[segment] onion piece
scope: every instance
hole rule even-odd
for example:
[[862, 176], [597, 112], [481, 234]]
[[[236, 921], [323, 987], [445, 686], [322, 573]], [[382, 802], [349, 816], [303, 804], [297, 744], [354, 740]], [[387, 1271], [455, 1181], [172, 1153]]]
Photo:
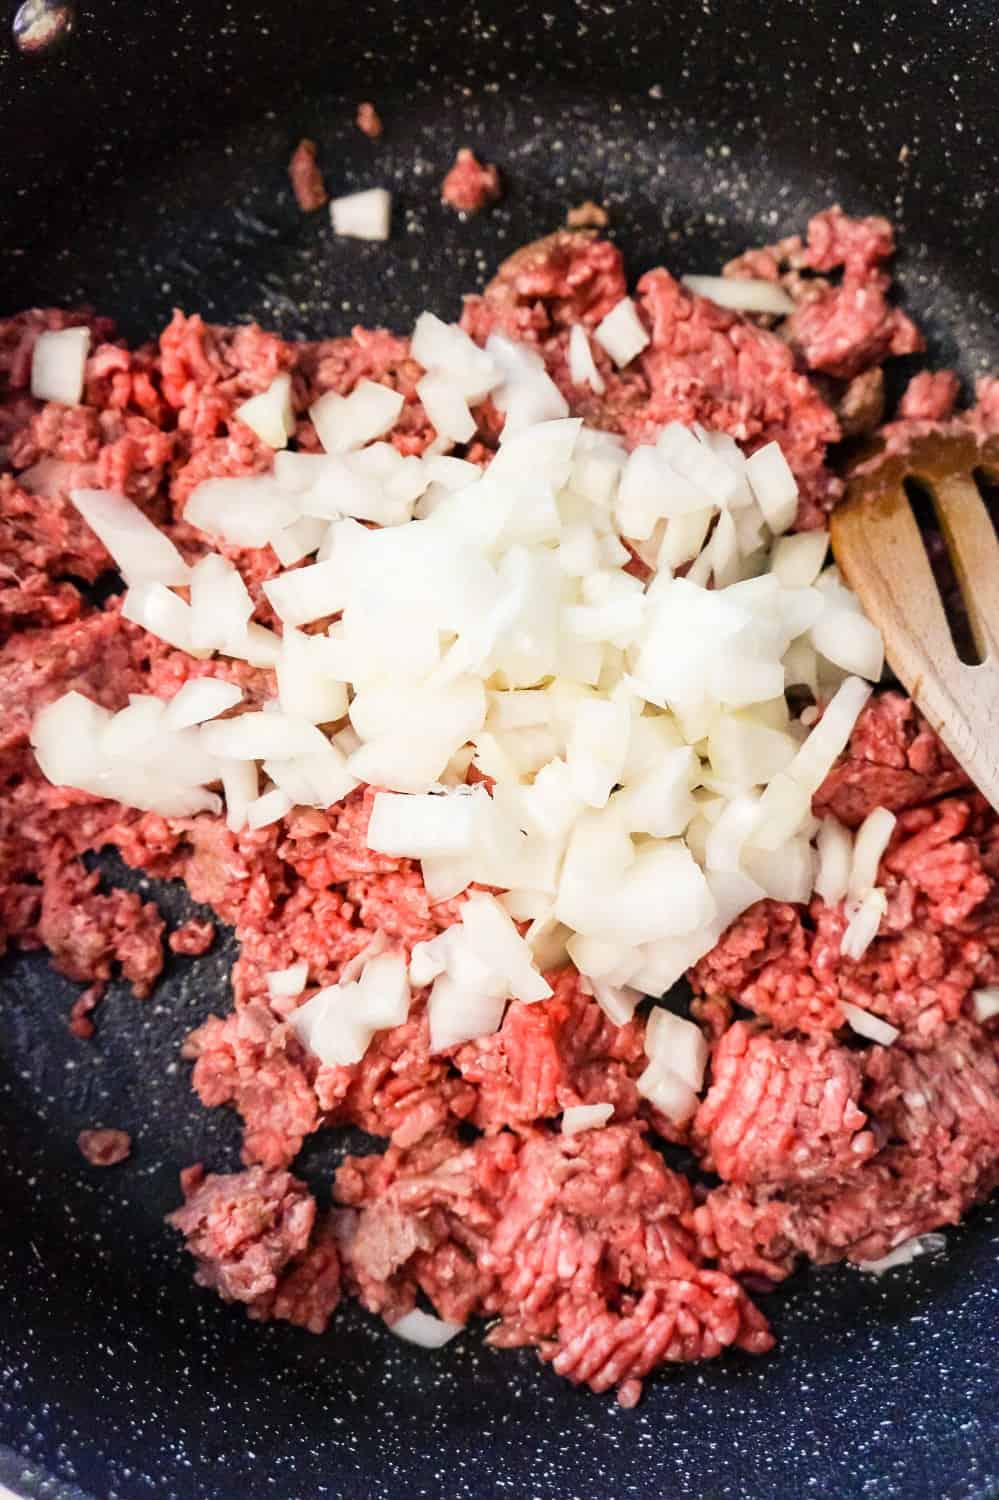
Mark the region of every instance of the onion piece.
[[880, 678], [884, 664], [884, 645], [881, 633], [873, 623], [852, 610], [838, 607], [834, 603], [827, 606], [811, 627], [809, 638], [816, 651], [841, 670], [876, 682]]
[[846, 897], [849, 886], [854, 854], [853, 838], [849, 830], [831, 816], [822, 820], [816, 841], [819, 857], [819, 864], [815, 879], [815, 890], [827, 905], [834, 906]]
[[282, 711], [290, 717], [304, 719], [315, 724], [332, 724], [346, 716], [348, 706], [346, 683], [336, 680], [326, 671], [324, 649], [327, 643], [324, 638], [305, 635], [287, 625], [282, 637], [277, 669], [278, 694]]
[[231, 832], [237, 833], [246, 827], [249, 807], [257, 800], [259, 792], [259, 779], [257, 765], [252, 761], [228, 760], [221, 763], [221, 775], [226, 811], [226, 823]]
[[874, 1260], [856, 1262], [857, 1270], [879, 1276], [891, 1269], [909, 1264], [915, 1259], [925, 1254], [938, 1254], [944, 1251], [947, 1243], [944, 1235], [939, 1233], [926, 1233], [904, 1240], [885, 1255]]
[[192, 630], [193, 620], [190, 606], [159, 582], [143, 582], [129, 588], [124, 597], [121, 612], [123, 618], [139, 625], [158, 638], [195, 657], [205, 659], [212, 652], [194, 647]]
[[709, 1052], [707, 1042], [699, 1026], [661, 1007], [654, 1007], [647, 1017], [644, 1044], [646, 1055], [650, 1060], [658, 1061], [697, 1093], [702, 1088]]
[[380, 437], [394, 426], [403, 408], [404, 398], [401, 393], [364, 377], [347, 397], [341, 396], [334, 392], [327, 392], [312, 405], [309, 414], [326, 454], [344, 454]]
[[247, 826], [254, 831], [280, 821], [293, 807], [293, 800], [282, 788], [274, 787], [251, 802], [246, 811]]
[[281, 490], [270, 475], [207, 478], [191, 492], [184, 509], [184, 520], [211, 536], [220, 538], [233, 546], [259, 548], [267, 545], [271, 536], [284, 527], [291, 525], [301, 515], [297, 497]]
[[659, 1058], [654, 1058], [635, 1082], [638, 1093], [678, 1125], [686, 1123], [696, 1112], [699, 1098], [693, 1088], [672, 1072]]
[[479, 799], [460, 790], [451, 793], [403, 795], [395, 792], [379, 792], [373, 802], [366, 839], [369, 848], [381, 853], [404, 857], [417, 858], [465, 853], [471, 848], [475, 832], [475, 819]]
[[847, 892], [850, 901], [858, 901], [866, 897], [876, 884], [879, 865], [890, 841], [897, 821], [896, 815], [883, 807], [877, 807], [864, 819], [855, 836]]
[[986, 986], [972, 991], [973, 1010], [975, 1018], [980, 1024], [984, 1024], [999, 1013], [999, 986]]
[[[431, 313], [425, 312], [417, 319], [410, 345], [410, 355], [428, 371], [440, 372], [459, 387], [465, 400], [474, 404], [482, 401], [501, 380], [501, 372], [487, 352], [479, 347], [460, 326], [446, 323]], [[445, 470], [439, 470], [430, 476], [440, 481]]]
[[840, 951], [843, 956], [857, 961], [861, 958], [877, 935], [883, 917], [887, 909], [887, 903], [884, 891], [875, 887], [855, 906], [841, 940]]
[[259, 439], [273, 449], [283, 449], [296, 429], [291, 397], [291, 377], [289, 373], [283, 372], [275, 376], [266, 390], [244, 402], [235, 409], [234, 415], [252, 430]]
[[280, 712], [253, 711], [225, 721], [217, 721], [204, 725], [200, 733], [206, 752], [224, 759], [241, 760], [261, 760], [269, 757], [288, 758], [313, 752], [322, 752], [328, 743], [320, 730], [306, 720], [292, 717]]
[[812, 795], [817, 791], [847, 744], [855, 724], [872, 691], [870, 684], [857, 677], [849, 677], [841, 685], [827, 706], [820, 721], [809, 735], [788, 768], [788, 774]]
[[688, 274], [681, 277], [682, 284], [690, 291], [713, 302], [717, 305], [744, 313], [763, 314], [785, 317], [794, 311], [795, 304], [789, 295], [778, 283], [760, 278], [726, 277], [708, 275]]
[[371, 188], [332, 199], [330, 203], [330, 216], [334, 233], [341, 237], [349, 237], [372, 241], [385, 241], [389, 237], [391, 213], [391, 195], [387, 190], [380, 188]]
[[268, 972], [266, 977], [269, 996], [273, 999], [295, 998], [304, 991], [308, 978], [308, 963], [303, 961], [282, 970]]
[[402, 1340], [427, 1349], [441, 1348], [463, 1331], [463, 1324], [440, 1319], [418, 1308], [414, 1308], [388, 1325], [392, 1333]]
[[493, 896], [485, 893], [476, 893], [468, 897], [461, 910], [461, 923], [469, 948], [493, 972], [505, 980], [510, 996], [529, 1004], [552, 996], [552, 987], [537, 971], [529, 945], [518, 932], [510, 916]]
[[170, 539], [130, 500], [114, 492], [94, 489], [70, 489], [70, 500], [110, 554], [126, 583], [132, 585], [147, 582], [157, 582], [164, 585], [185, 585], [190, 582], [192, 571]]
[[572, 382], [577, 385], [588, 385], [597, 396], [603, 394], [606, 388], [605, 383], [595, 363], [586, 330], [581, 324], [575, 324], [571, 327], [568, 349], [569, 375]]
[[164, 729], [176, 730], [195, 725], [214, 718], [242, 701], [243, 694], [238, 685], [219, 678], [203, 677], [188, 679], [168, 703], [164, 719]]
[[90, 329], [86, 327], [73, 327], [64, 329], [43, 331], [36, 339], [32, 354], [30, 381], [31, 395], [37, 400], [58, 402], [70, 406], [78, 404], [83, 396], [86, 363], [91, 341]]
[[561, 1134], [570, 1136], [592, 1129], [600, 1128], [610, 1120], [614, 1112], [614, 1106], [610, 1103], [598, 1103], [590, 1105], [571, 1106], [563, 1110], [561, 1126]]
[[862, 1008], [846, 1001], [840, 1001], [840, 1007], [851, 1029], [857, 1034], [880, 1045], [891, 1046], [900, 1034], [898, 1029]]
[[594, 977], [591, 981], [595, 1000], [605, 1015], [617, 1026], [623, 1026], [632, 1020], [636, 1008], [642, 997], [641, 992], [625, 985], [615, 985], [604, 979]]
[[191, 613], [191, 638], [196, 648], [209, 651], [218, 650], [236, 654], [232, 648], [246, 637], [247, 626], [253, 611], [253, 602], [239, 572], [229, 560], [216, 553], [209, 553], [196, 563], [191, 574], [190, 591]]
[[443, 973], [434, 980], [428, 1003], [431, 1054], [435, 1054], [466, 1042], [476, 1040], [496, 1032], [501, 1025], [506, 1005], [506, 998], [471, 984], [464, 984], [449, 973]]
[[772, 532], [778, 534], [788, 529], [797, 514], [798, 496], [797, 483], [778, 444], [771, 441], [759, 449], [746, 460], [746, 473], [755, 497]]
[[821, 572], [829, 547], [828, 533], [824, 528], [778, 537], [770, 553], [770, 570], [785, 588], [806, 588], [813, 584]]
[[650, 343], [650, 337], [639, 317], [635, 304], [631, 298], [625, 297], [603, 318], [594, 331], [594, 338], [609, 354], [619, 368], [626, 366]]
[[416, 394], [423, 405], [428, 419], [440, 437], [452, 443], [468, 443], [475, 436], [477, 425], [463, 394], [461, 385], [442, 372], [430, 372], [416, 384]]

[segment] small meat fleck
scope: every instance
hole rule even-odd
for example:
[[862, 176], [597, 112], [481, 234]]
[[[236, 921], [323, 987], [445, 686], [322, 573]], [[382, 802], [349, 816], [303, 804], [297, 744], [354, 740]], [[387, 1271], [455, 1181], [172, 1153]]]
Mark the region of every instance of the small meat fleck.
[[77, 1140], [78, 1148], [87, 1162], [96, 1167], [107, 1167], [115, 1165], [123, 1161], [130, 1155], [132, 1143], [129, 1133], [123, 1130], [111, 1128], [93, 1128], [80, 1131]]
[[605, 228], [609, 222], [609, 215], [605, 208], [592, 200], [586, 200], [567, 211], [565, 223], [569, 229], [596, 228]]
[[297, 204], [304, 213], [312, 212], [322, 207], [329, 200], [323, 177], [317, 161], [317, 146], [311, 139], [301, 139], [290, 160], [288, 170], [292, 187]]
[[383, 122], [375, 107], [371, 102], [366, 101], [359, 104], [356, 117], [356, 123], [359, 130], [372, 139], [380, 137], [383, 132]]
[[495, 166], [481, 163], [469, 148], [461, 148], [442, 185], [442, 201], [461, 214], [475, 214], [499, 199], [501, 190], [498, 170]]
[[189, 956], [200, 956], [211, 948], [215, 938], [215, 925], [211, 920], [201, 921], [192, 918], [176, 929], [167, 939], [168, 945], [174, 953]]

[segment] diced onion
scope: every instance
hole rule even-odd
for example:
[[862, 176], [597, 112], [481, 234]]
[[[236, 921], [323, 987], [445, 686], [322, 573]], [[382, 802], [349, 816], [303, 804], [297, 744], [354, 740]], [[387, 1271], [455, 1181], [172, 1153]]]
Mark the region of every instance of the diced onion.
[[660, 1062], [697, 1093], [702, 1088], [708, 1057], [708, 1045], [702, 1031], [696, 1024], [660, 1007], [654, 1007], [647, 1018], [644, 1043], [646, 1054], [651, 1060]]
[[773, 547], [770, 557], [770, 570], [785, 588], [805, 588], [813, 584], [821, 571], [829, 546], [828, 532], [822, 528], [779, 537]]
[[999, 986], [986, 986], [972, 991], [973, 1012], [976, 1020], [982, 1024], [990, 1020], [999, 1013]]
[[86, 363], [91, 340], [90, 330], [84, 326], [46, 331], [37, 336], [32, 355], [30, 386], [32, 396], [39, 400], [58, 402], [67, 405], [76, 405], [82, 400]]
[[165, 585], [184, 585], [190, 582], [192, 571], [170, 539], [130, 500], [121, 495], [108, 491], [85, 489], [72, 489], [69, 496], [73, 504], [107, 549], [125, 580], [130, 585], [155, 582]]
[[603, 318], [594, 331], [594, 337], [611, 357], [619, 368], [626, 366], [650, 343], [650, 336], [639, 318], [634, 302], [626, 296]]
[[586, 330], [581, 324], [574, 324], [571, 329], [568, 350], [570, 380], [577, 385], [588, 385], [593, 392], [598, 395], [603, 394], [606, 388], [605, 383], [595, 363]]
[[698, 1104], [697, 1092], [669, 1069], [659, 1058], [653, 1058], [635, 1083], [640, 1095], [648, 1100], [678, 1125], [686, 1123], [696, 1112]]
[[423, 377], [416, 385], [416, 393], [423, 405], [429, 420], [440, 437], [454, 443], [467, 443], [475, 436], [476, 423], [463, 394], [461, 385], [442, 373], [431, 372]]
[[336, 235], [374, 241], [383, 241], [389, 238], [391, 211], [391, 195], [386, 189], [372, 188], [335, 198], [330, 202], [330, 213], [333, 230]]
[[815, 880], [815, 889], [827, 905], [835, 905], [845, 898], [849, 887], [851, 870], [853, 863], [853, 838], [849, 830], [834, 818], [828, 817], [822, 820], [816, 840], [819, 862]]
[[203, 677], [188, 679], [170, 701], [164, 719], [164, 727], [171, 730], [185, 728], [212, 719], [238, 704], [242, 699], [242, 690], [235, 684], [218, 678]]
[[291, 757], [323, 750], [328, 742], [319, 730], [306, 720], [294, 718], [279, 712], [259, 712], [246, 713], [232, 719], [206, 724], [201, 731], [202, 741], [208, 753], [226, 759], [242, 760]]
[[463, 1325], [438, 1318], [418, 1308], [414, 1308], [389, 1325], [391, 1332], [401, 1339], [426, 1349], [434, 1349], [441, 1348], [463, 1331]]
[[613, 1115], [614, 1107], [612, 1103], [598, 1103], [591, 1105], [570, 1106], [563, 1111], [561, 1129], [562, 1135], [574, 1135], [588, 1130], [603, 1127]]
[[346, 398], [332, 391], [319, 398], [310, 409], [310, 415], [323, 447], [328, 454], [342, 454], [362, 447], [390, 430], [397, 420], [404, 404], [403, 394], [364, 377]]
[[849, 677], [841, 685], [827, 706], [819, 723], [811, 732], [788, 768], [788, 774], [812, 794], [818, 790], [846, 745], [858, 718], [871, 694], [871, 686], [858, 677]]
[[789, 315], [794, 309], [794, 302], [779, 284], [765, 279], [688, 274], [681, 278], [682, 284], [689, 290], [721, 306], [737, 311], [759, 314], [769, 314], [781, 317]]
[[301, 994], [306, 986], [308, 978], [308, 963], [303, 961], [282, 970], [272, 971], [267, 974], [267, 986], [270, 997], [274, 999], [294, 998]]
[[385, 854], [415, 858], [466, 853], [470, 849], [475, 832], [476, 798], [458, 792], [447, 794], [404, 795], [393, 792], [380, 792], [375, 797], [369, 822], [367, 840], [369, 848]]
[[798, 488], [792, 472], [778, 444], [771, 441], [751, 455], [746, 462], [746, 473], [757, 501], [772, 532], [778, 534], [788, 529], [797, 514]]
[[286, 372], [277, 375], [265, 391], [251, 398], [236, 408], [234, 415], [251, 429], [265, 444], [274, 449], [281, 449], [286, 446], [288, 438], [294, 434], [295, 426], [291, 398], [291, 376]]
[[879, 865], [891, 838], [897, 820], [895, 814], [883, 807], [876, 807], [864, 820], [855, 836], [847, 893], [851, 900], [858, 901], [864, 898], [876, 884]]
[[883, 890], [875, 887], [854, 908], [842, 937], [840, 951], [843, 956], [857, 961], [861, 958], [877, 935], [881, 921], [887, 909], [886, 897]]
[[898, 1029], [871, 1013], [849, 1002], [840, 1001], [840, 1007], [851, 1029], [859, 1035], [878, 1044], [886, 1046], [892, 1045], [899, 1035]]
[[284, 817], [293, 807], [293, 799], [282, 788], [274, 787], [253, 801], [246, 810], [247, 826], [254, 830], [269, 826]]
[[946, 1237], [939, 1233], [926, 1233], [908, 1239], [897, 1245], [885, 1255], [875, 1260], [857, 1262], [857, 1269], [879, 1276], [891, 1269], [909, 1264], [915, 1259], [925, 1254], [938, 1254], [946, 1250]]

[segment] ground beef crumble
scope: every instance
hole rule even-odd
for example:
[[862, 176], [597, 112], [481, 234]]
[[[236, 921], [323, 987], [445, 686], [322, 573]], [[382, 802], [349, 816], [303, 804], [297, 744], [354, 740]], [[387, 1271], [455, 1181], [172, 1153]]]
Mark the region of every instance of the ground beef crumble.
[[[71, 1028], [86, 1038], [104, 985], [118, 973], [143, 997], [162, 967], [164, 924], [153, 902], [103, 887], [82, 859], [105, 846], [153, 878], [178, 879], [238, 938], [231, 1012], [208, 1017], [184, 1046], [202, 1104], [235, 1108], [243, 1123], [243, 1170], [226, 1176], [189, 1167], [171, 1224], [184, 1235], [200, 1282], [259, 1318], [282, 1318], [321, 1333], [345, 1289], [390, 1323], [425, 1297], [444, 1318], [488, 1318], [493, 1345], [531, 1344], [563, 1376], [634, 1404], [643, 1378], [661, 1363], [771, 1347], [772, 1336], [739, 1277], [780, 1281], [799, 1260], [874, 1259], [910, 1235], [952, 1222], [996, 1185], [999, 1148], [997, 1029], [973, 1021], [971, 991], [999, 981], [999, 835], [996, 818], [906, 698], [888, 691], [873, 697], [813, 806], [855, 828], [879, 804], [899, 815], [879, 876], [889, 907], [879, 935], [859, 962], [841, 960], [842, 908], [762, 901], [739, 918], [689, 976], [711, 1046], [709, 1086], [692, 1125], [679, 1132], [639, 1097], [644, 1019], [613, 1028], [570, 970], [550, 975], [554, 995], [538, 1005], [511, 1004], [496, 1035], [432, 1055], [422, 994], [404, 1025], [378, 1034], [359, 1065], [327, 1068], [303, 1050], [287, 1021], [296, 1001], [271, 1001], [266, 973], [304, 960], [309, 993], [336, 980], [378, 932], [408, 949], [452, 923], [455, 904], [431, 905], [415, 864], [367, 850], [368, 789], [325, 812], [297, 809], [273, 827], [234, 834], [213, 815], [165, 820], [47, 784], [26, 742], [36, 711], [72, 687], [116, 710], [137, 690], [168, 696], [202, 671], [230, 676], [254, 705], [273, 694], [270, 673], [235, 663], [195, 662], [122, 620], [117, 600], [94, 606], [85, 590], [111, 563], [67, 499], [73, 484], [110, 485], [135, 499], [194, 562], [206, 541], [183, 517], [187, 498], [203, 477], [264, 472], [272, 456], [234, 411], [289, 370], [300, 450], [317, 450], [307, 408], [324, 391], [346, 394], [367, 377], [401, 392], [405, 407], [390, 439], [402, 454], [421, 453], [436, 437], [415, 392], [421, 373], [405, 339], [380, 328], [297, 346], [253, 326], [221, 328], [179, 311], [157, 341], [131, 351], [91, 314], [36, 310], [0, 322], [0, 845], [0, 947], [47, 948], [55, 966], [85, 987], [73, 1008]], [[827, 446], [882, 421], [883, 359], [920, 348], [919, 332], [889, 298], [890, 225], [829, 209], [806, 233], [745, 255], [726, 271], [780, 281], [796, 310], [771, 328], [692, 295], [664, 269], [647, 272], [633, 294], [651, 343], [625, 371], [593, 348], [606, 388], [600, 398], [569, 380], [567, 341], [573, 323], [592, 329], [627, 291], [620, 251], [594, 233], [594, 205], [581, 205], [575, 224], [511, 255], [482, 294], [466, 298], [462, 324], [479, 342], [498, 329], [534, 345], [574, 413], [634, 444], [672, 418], [730, 432], [750, 451], [776, 438], [801, 485], [798, 527], [819, 525], [842, 492]], [[941, 370], [915, 376], [883, 434], [890, 448], [938, 423], [986, 433], [999, 429], [999, 382], [982, 380], [972, 411], [955, 414], [956, 378]], [[68, 408], [29, 397], [31, 350], [41, 331], [85, 322], [92, 336], [83, 404]], [[289, 1169], [307, 1136], [345, 1124], [383, 1139], [383, 1151], [343, 1162], [327, 1214]], [[496, 195], [497, 174], [464, 151], [448, 178], [447, 201], [469, 213]], [[274, 624], [259, 586], [281, 569], [271, 550], [227, 548], [254, 597], [257, 621]], [[895, 1047], [860, 1045], [844, 1025], [843, 1002], [860, 1004], [900, 1029]], [[310, 211], [326, 199], [311, 142], [301, 142], [290, 167], [297, 202]], [[564, 1138], [552, 1128], [565, 1107], [607, 1101], [615, 1107], [609, 1127]], [[189, 920], [166, 939], [173, 953], [198, 955], [213, 942], [215, 920]], [[101, 1165], [128, 1153], [124, 1131], [83, 1131], [79, 1149]], [[472, 458], [488, 462], [502, 422], [491, 401], [478, 404]], [[655, 1148], [661, 1138], [688, 1146], [708, 1174], [692, 1186]], [[376, 114], [361, 106], [358, 127], [376, 135]]]
[[116, 1165], [123, 1161], [130, 1155], [132, 1146], [131, 1137], [126, 1131], [112, 1128], [92, 1128], [81, 1131], [77, 1140], [78, 1147], [85, 1160], [93, 1166], [104, 1167]]
[[442, 201], [457, 212], [466, 215], [476, 214], [498, 200], [501, 194], [499, 172], [495, 166], [481, 163], [469, 148], [461, 148], [458, 152], [454, 163], [444, 178], [441, 191]]
[[288, 168], [293, 194], [300, 210], [307, 213], [316, 211], [327, 202], [328, 197], [321, 169], [318, 164], [316, 142], [303, 138], [293, 152]]

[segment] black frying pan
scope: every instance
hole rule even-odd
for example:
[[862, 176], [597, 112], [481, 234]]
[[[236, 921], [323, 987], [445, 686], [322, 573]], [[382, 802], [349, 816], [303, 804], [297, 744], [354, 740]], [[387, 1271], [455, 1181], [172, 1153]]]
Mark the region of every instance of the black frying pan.
[[[223, 322], [254, 317], [288, 335], [339, 333], [358, 320], [406, 327], [425, 305], [450, 316], [505, 252], [559, 223], [566, 207], [588, 196], [604, 200], [634, 273], [665, 258], [676, 269], [711, 270], [744, 245], [790, 231], [831, 201], [896, 217], [905, 251], [900, 274], [907, 304], [931, 333], [932, 356], [973, 374], [999, 365], [999, 273], [995, 264], [998, 35], [991, 0], [789, 1], [769, 8], [744, 0], [407, 6], [383, 0], [286, 0], [274, 7], [226, 0], [93, 0], [61, 54], [27, 59], [0, 45], [0, 313], [31, 304], [93, 302], [134, 338], [154, 333], [177, 304]], [[64, 1024], [75, 990], [37, 957], [8, 960], [0, 975], [0, 1443], [0, 1478], [27, 1494], [138, 1497], [576, 1497], [611, 1500], [632, 1496], [882, 1500], [999, 1495], [999, 1380], [995, 1368], [999, 1281], [999, 1224], [988, 1209], [948, 1236], [949, 1252], [877, 1283], [841, 1269], [798, 1277], [765, 1305], [783, 1344], [774, 1357], [681, 1368], [652, 1386], [633, 1413], [563, 1385], [530, 1354], [493, 1354], [471, 1333], [436, 1357], [407, 1349], [354, 1310], [320, 1340], [279, 1324], [262, 1329], [190, 1284], [190, 1267], [161, 1215], [177, 1202], [177, 1167], [199, 1158], [224, 1171], [238, 1164], [236, 1122], [195, 1104], [176, 1051], [182, 1035], [223, 999], [230, 951], [177, 960], [145, 1006], [113, 986], [94, 1043], [73, 1041]], [[317, 138], [334, 190], [384, 183], [398, 195], [390, 247], [333, 241], [321, 215], [305, 221], [290, 201], [284, 164], [302, 133]], [[436, 200], [441, 176], [459, 144], [475, 145], [505, 169], [507, 197], [478, 222], [460, 224]], [[85, 1166], [74, 1145], [79, 1128], [98, 1122], [129, 1128], [137, 1143], [130, 1163], [103, 1174]], [[299, 1169], [323, 1193], [342, 1144], [312, 1138]], [[388, 127], [376, 146], [355, 131], [354, 106], [374, 98]], [[185, 910], [181, 892], [158, 893], [172, 917]]]

